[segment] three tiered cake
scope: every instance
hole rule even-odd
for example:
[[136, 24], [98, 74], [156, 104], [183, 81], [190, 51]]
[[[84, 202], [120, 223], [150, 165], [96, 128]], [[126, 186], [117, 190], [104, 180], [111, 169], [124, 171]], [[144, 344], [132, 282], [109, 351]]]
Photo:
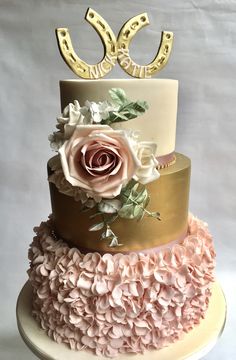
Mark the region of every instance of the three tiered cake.
[[133, 63], [126, 46], [130, 42], [127, 26], [142, 28], [147, 21], [147, 14], [142, 14], [125, 24], [116, 43], [111, 29], [97, 13], [89, 9], [87, 16], [90, 22], [102, 19], [109, 31], [108, 44], [111, 48], [111, 53], [106, 55], [100, 67], [88, 66], [74, 55], [67, 29], [58, 29], [58, 40], [63, 57], [68, 60], [69, 66], [81, 76], [91, 80], [65, 80], [60, 82], [61, 104], [62, 114], [57, 120], [57, 131], [49, 136], [52, 148], [58, 153], [48, 161], [48, 178], [50, 187], [52, 214], [48, 220], [35, 229], [36, 235], [30, 247], [29, 256], [30, 261], [29, 278], [33, 288], [33, 315], [50, 337], [56, 341], [66, 343], [73, 349], [88, 349], [96, 354], [112, 357], [120, 353], [138, 353], [152, 349], [159, 349], [175, 341], [198, 324], [205, 314], [211, 292], [211, 284], [214, 280], [214, 262], [215, 254], [211, 236], [205, 223], [192, 216], [188, 211], [190, 172], [190, 158], [175, 152], [175, 144], [178, 86], [178, 80], [157, 79], [99, 80], [93, 78], [103, 75], [114, 66], [116, 58], [125, 70], [136, 77], [147, 77], [164, 66], [170, 53], [173, 36], [171, 32], [164, 32], [161, 45], [155, 61], [144, 68]]

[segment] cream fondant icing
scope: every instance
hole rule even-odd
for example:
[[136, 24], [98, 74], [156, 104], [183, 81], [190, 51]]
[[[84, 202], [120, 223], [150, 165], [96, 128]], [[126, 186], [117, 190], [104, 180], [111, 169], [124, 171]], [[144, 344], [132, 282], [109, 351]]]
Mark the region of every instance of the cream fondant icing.
[[149, 108], [145, 114], [135, 119], [113, 125], [114, 128], [139, 130], [141, 135], [140, 141], [152, 141], [158, 145], [157, 155], [162, 156], [170, 154], [175, 150], [176, 126], [178, 99], [178, 81], [170, 79], [105, 79], [107, 80], [100, 79], [99, 82], [96, 80], [85, 81], [87, 80], [60, 80], [61, 106], [62, 111], [68, 104], [78, 100], [81, 106], [88, 100], [97, 102], [107, 100], [108, 98], [108, 91], [112, 88], [122, 88], [126, 93], [129, 99], [135, 101], [141, 99], [147, 101]]
[[190, 215], [187, 236], [179, 243], [149, 254], [137, 253], [112, 255], [108, 254], [101, 255], [95, 252], [84, 255], [77, 248], [71, 248], [62, 240], [55, 239], [53, 235], [53, 221], [43, 222], [36, 230], [36, 235], [29, 250], [30, 268], [28, 272], [34, 295], [33, 304], [33, 314], [43, 329], [47, 331], [48, 335], [56, 341], [66, 343], [73, 349], [87, 349], [98, 355], [113, 357], [121, 353], [141, 353], [147, 350], [160, 348], [174, 342], [200, 322], [207, 310], [211, 284], [214, 279], [215, 254], [212, 239], [206, 224]]

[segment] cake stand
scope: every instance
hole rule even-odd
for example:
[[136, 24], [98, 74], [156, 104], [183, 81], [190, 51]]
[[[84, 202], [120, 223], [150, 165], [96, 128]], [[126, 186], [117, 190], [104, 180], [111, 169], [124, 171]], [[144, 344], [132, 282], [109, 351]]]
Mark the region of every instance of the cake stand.
[[[132, 355], [130, 354], [126, 355], [122, 354], [116, 359], [123, 360], [174, 360], [196, 360], [200, 359], [204, 356], [214, 347], [224, 328], [226, 317], [226, 303], [224, 295], [218, 281], [212, 285], [212, 294], [205, 319], [201, 321], [199, 325], [187, 334], [184, 335], [183, 339], [167, 347], [160, 350], [156, 350], [148, 351], [144, 354]], [[65, 344], [58, 344], [49, 338], [43, 330], [39, 326], [31, 314], [32, 300], [32, 289], [30, 283], [26, 282], [19, 295], [16, 308], [17, 322], [19, 331], [24, 341], [29, 348], [39, 359], [46, 360], [85, 360], [108, 359], [104, 357], [98, 357], [86, 351], [76, 351], [70, 350]]]

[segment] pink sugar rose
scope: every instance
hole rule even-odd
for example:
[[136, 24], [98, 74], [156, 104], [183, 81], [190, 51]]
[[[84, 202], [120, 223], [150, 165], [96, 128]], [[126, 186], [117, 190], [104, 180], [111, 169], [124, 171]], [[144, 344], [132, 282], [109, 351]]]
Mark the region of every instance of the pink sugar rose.
[[94, 198], [113, 198], [120, 194], [122, 187], [132, 178], [135, 173], [136, 169], [140, 166], [140, 162], [133, 151], [132, 146], [125, 132], [121, 130], [114, 130], [110, 127], [105, 125], [79, 125], [75, 130], [71, 138], [63, 144], [59, 151], [63, 170], [65, 177], [69, 183], [82, 189]]

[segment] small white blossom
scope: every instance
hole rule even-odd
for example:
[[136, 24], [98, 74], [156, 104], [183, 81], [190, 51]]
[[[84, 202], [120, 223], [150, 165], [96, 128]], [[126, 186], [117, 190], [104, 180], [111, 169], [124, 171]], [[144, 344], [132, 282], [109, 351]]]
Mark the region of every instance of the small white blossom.
[[97, 124], [102, 122], [100, 121], [107, 119], [110, 111], [115, 111], [118, 109], [112, 105], [108, 102], [107, 101], [101, 102], [95, 103], [97, 102], [92, 102], [86, 101], [84, 106], [80, 108], [81, 113], [84, 117], [86, 119], [86, 123], [89, 124], [95, 123]]

